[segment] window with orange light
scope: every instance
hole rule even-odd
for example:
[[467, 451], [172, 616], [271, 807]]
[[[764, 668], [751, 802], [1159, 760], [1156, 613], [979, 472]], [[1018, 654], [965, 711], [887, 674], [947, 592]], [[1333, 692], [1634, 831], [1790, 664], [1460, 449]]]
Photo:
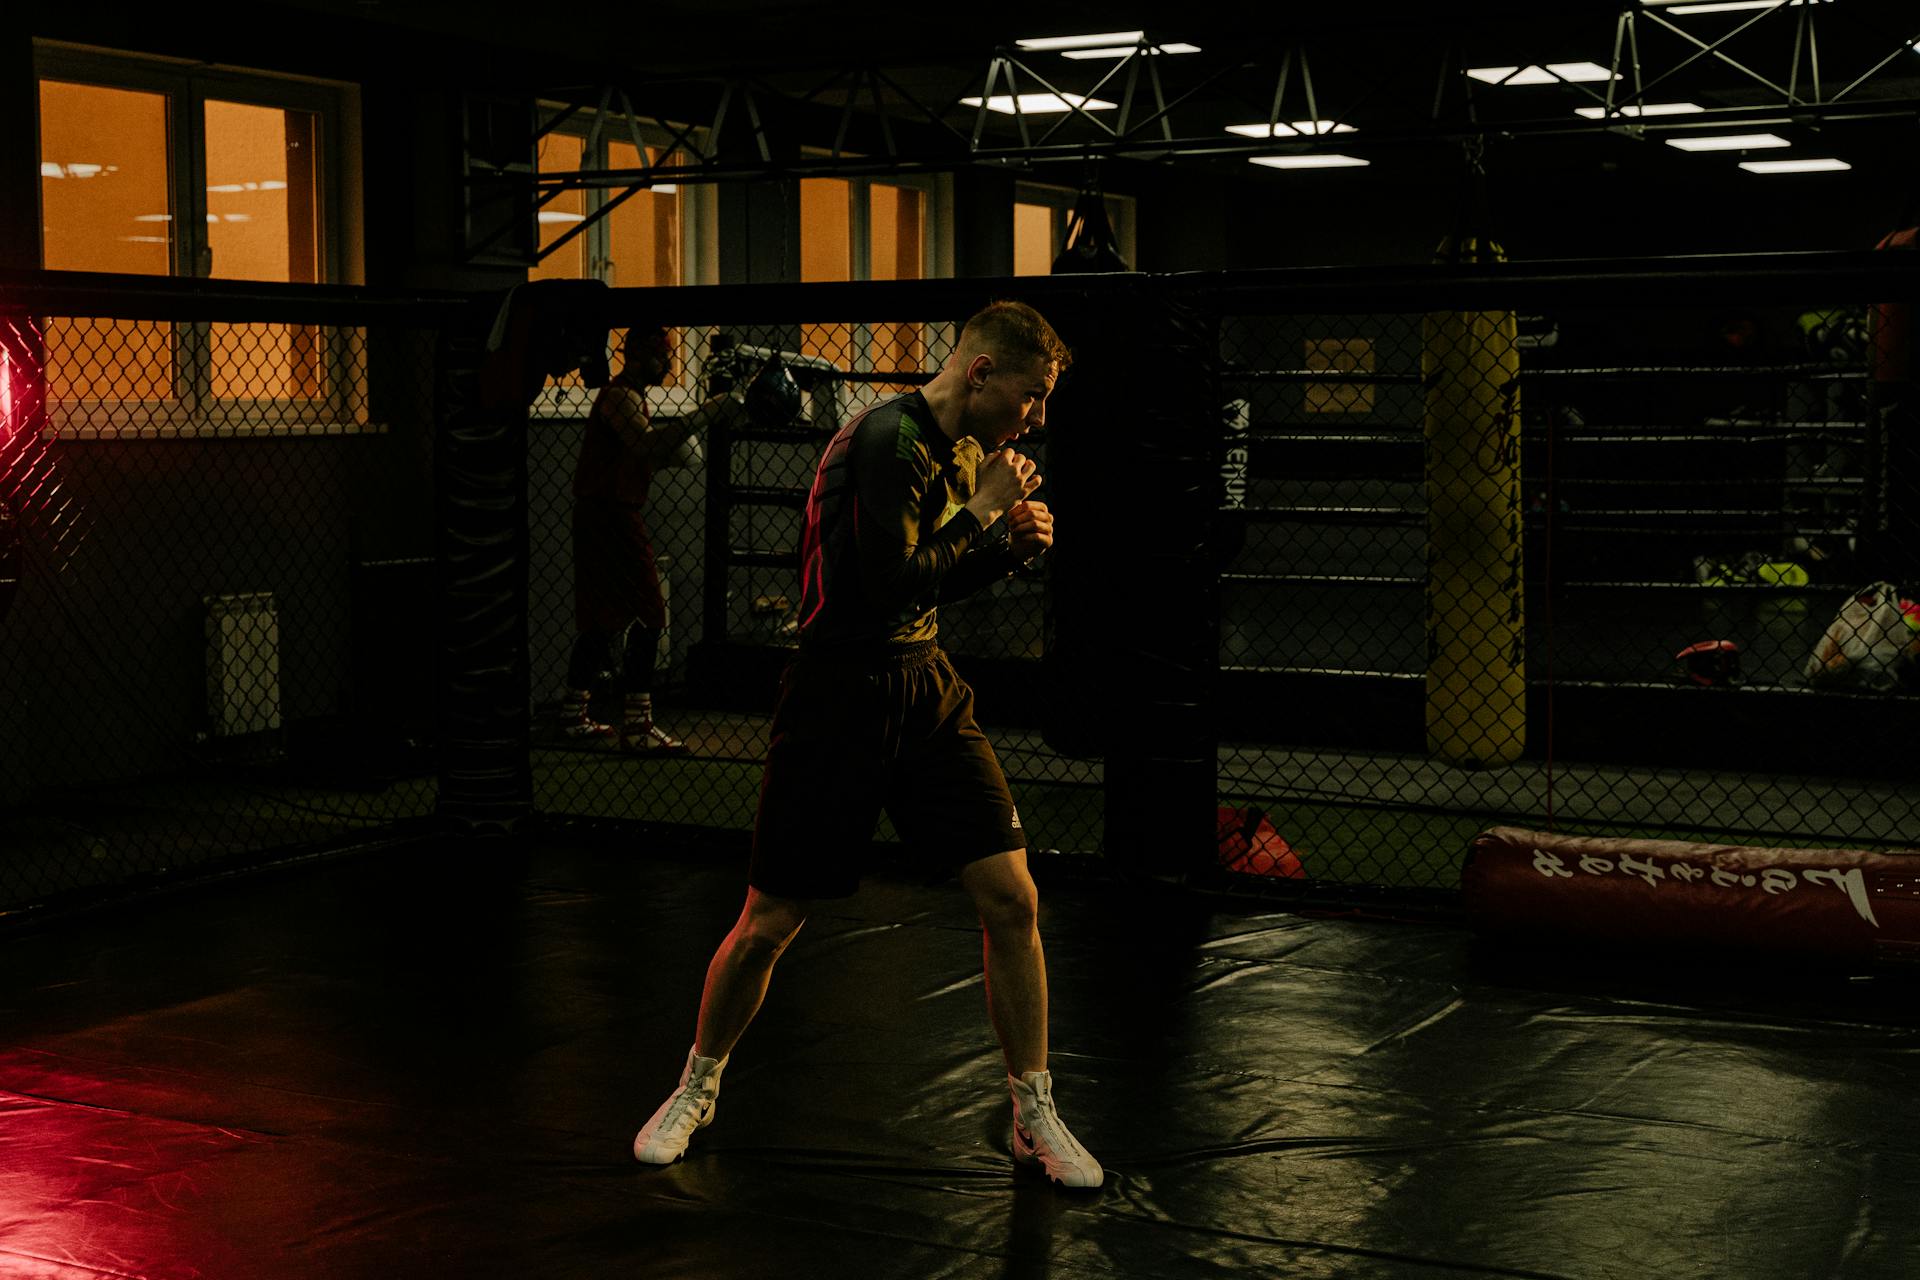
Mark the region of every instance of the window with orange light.
[[[314, 112], [210, 99], [204, 101], [206, 221], [206, 274], [214, 278], [304, 284], [321, 282], [318, 150], [321, 123]], [[210, 394], [217, 399], [314, 400], [326, 390], [321, 335], [318, 327], [277, 324], [210, 325], [212, 348]]]
[[[802, 281], [905, 280], [926, 278], [929, 273], [929, 190], [921, 184], [897, 180], [810, 178], [800, 181], [801, 275]], [[837, 323], [807, 325], [802, 327], [802, 353], [826, 359], [851, 372], [922, 371], [928, 352], [923, 323], [900, 322], [856, 325]]]
[[[540, 259], [528, 272], [528, 280], [592, 278], [587, 253], [588, 240], [579, 233], [586, 219], [586, 190], [576, 187], [561, 189], [536, 210]], [[556, 131], [538, 139], [537, 168], [542, 176], [578, 173], [583, 167], [585, 139]]]
[[[802, 282], [838, 282], [854, 280], [852, 208], [853, 183], [839, 178], [810, 178], [800, 182], [800, 269]], [[852, 367], [853, 327], [846, 323], [804, 324], [801, 335], [801, 353], [826, 359], [845, 369]]]
[[[875, 280], [922, 279], [926, 273], [926, 194], [920, 189], [874, 181], [869, 186], [869, 277]], [[886, 323], [873, 325], [866, 344], [868, 358], [874, 370], [921, 370], [927, 355], [924, 327], [917, 323]]]
[[[169, 139], [173, 112], [166, 94], [44, 79], [39, 87], [43, 267], [53, 270], [95, 271], [164, 276], [174, 272], [175, 243]], [[56, 400], [126, 398], [160, 402], [179, 398], [180, 382], [173, 325], [149, 321], [109, 320], [86, 323], [51, 317], [44, 325], [49, 397]]]
[[[38, 47], [43, 265], [49, 269], [245, 280], [298, 286], [336, 280], [341, 269], [330, 202], [336, 188], [328, 155], [345, 90], [228, 72], [191, 75], [174, 64]], [[198, 432], [212, 426], [301, 429], [361, 427], [360, 368], [351, 336], [313, 326], [267, 323], [186, 325], [158, 322], [49, 317], [45, 325], [50, 422], [98, 435], [102, 429]]]
[[1045, 205], [1017, 201], [1014, 206], [1014, 275], [1049, 275], [1055, 256], [1055, 210]]
[[[699, 278], [699, 246], [694, 243], [691, 191], [679, 184], [655, 181], [628, 186], [615, 177], [559, 189], [537, 209], [540, 260], [528, 270], [528, 279], [599, 279], [616, 288], [676, 286]], [[618, 115], [573, 120], [544, 134], [538, 142], [538, 172], [545, 176], [617, 172], [634, 173], [657, 166], [676, 167], [685, 157], [657, 127], [639, 126]], [[572, 417], [584, 413], [593, 399], [578, 372], [550, 380], [533, 407], [537, 417]], [[677, 336], [672, 362], [658, 395], [669, 401], [688, 380], [688, 348]], [[625, 330], [616, 328], [609, 333], [609, 355], [617, 373]], [[565, 109], [549, 103], [544, 109], [552, 116]]]

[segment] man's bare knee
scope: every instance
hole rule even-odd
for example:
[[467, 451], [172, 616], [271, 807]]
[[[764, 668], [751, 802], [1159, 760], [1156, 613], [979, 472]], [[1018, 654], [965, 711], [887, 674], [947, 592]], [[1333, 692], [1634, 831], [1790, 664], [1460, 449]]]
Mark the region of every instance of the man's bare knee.
[[807, 917], [807, 904], [798, 900], [778, 898], [750, 889], [747, 904], [734, 931], [734, 945], [738, 950], [757, 957], [777, 958], [793, 941]]
[[1023, 935], [1035, 929], [1038, 913], [1038, 893], [1030, 877], [1023, 873], [1018, 875], [995, 876], [983, 879], [969, 886], [983, 925], [990, 933], [1008, 935]]

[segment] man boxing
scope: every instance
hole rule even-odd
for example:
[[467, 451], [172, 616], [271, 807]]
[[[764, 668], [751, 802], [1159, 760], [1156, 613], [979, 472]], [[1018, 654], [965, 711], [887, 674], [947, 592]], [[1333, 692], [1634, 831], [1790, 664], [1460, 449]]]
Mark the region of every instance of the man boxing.
[[[806, 507], [799, 652], [784, 676], [765, 767], [746, 901], [737, 922], [710, 961], [694, 1039], [678, 1086], [634, 1138], [635, 1158], [662, 1165], [681, 1157], [693, 1132], [713, 1120], [721, 1076], [730, 1054], [764, 999], [773, 965], [799, 932], [813, 902], [854, 894], [861, 861], [884, 807], [912, 855], [958, 876], [983, 922], [988, 1017], [1001, 1045], [1014, 1107], [1013, 1157], [1067, 1187], [1098, 1187], [1103, 1169], [1064, 1125], [1054, 1106], [1048, 1060], [1047, 980], [1023, 832], [1001, 768], [973, 715], [973, 696], [937, 645], [937, 606], [1002, 578], [1053, 543], [1053, 518], [1044, 503], [1028, 499], [1041, 477], [1009, 444], [1044, 423], [1047, 398], [1071, 357], [1049, 324], [1025, 304], [999, 301], [969, 319], [945, 368], [922, 389], [869, 408], [838, 431], [819, 463]], [[1004, 518], [1009, 537], [998, 547], [983, 546], [983, 534]]]
[[[662, 384], [671, 366], [670, 332], [664, 325], [640, 322], [626, 330], [622, 371], [599, 392], [588, 417], [574, 476], [573, 540], [576, 629], [559, 719], [561, 736], [574, 741], [611, 739], [626, 751], [642, 754], [682, 754], [686, 748], [655, 724], [651, 697], [660, 637], [667, 624], [666, 606], [644, 511], [655, 472], [717, 420], [743, 414], [735, 397], [715, 396], [684, 417], [653, 416], [649, 411], [645, 388]], [[619, 694], [618, 725], [599, 721], [591, 712], [592, 688], [610, 679]]]

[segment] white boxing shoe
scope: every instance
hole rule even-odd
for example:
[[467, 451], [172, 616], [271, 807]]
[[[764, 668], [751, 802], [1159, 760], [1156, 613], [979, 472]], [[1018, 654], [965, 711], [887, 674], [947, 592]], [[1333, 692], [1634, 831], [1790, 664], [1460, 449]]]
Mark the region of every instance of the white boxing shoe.
[[701, 1057], [691, 1048], [678, 1086], [634, 1138], [633, 1155], [640, 1162], [659, 1165], [670, 1164], [684, 1155], [693, 1132], [712, 1122], [717, 1111], [717, 1096], [722, 1072], [728, 1060]]
[[1016, 1166], [1038, 1166], [1048, 1178], [1066, 1188], [1097, 1188], [1105, 1181], [1102, 1166], [1077, 1140], [1058, 1115], [1052, 1096], [1050, 1071], [1038, 1071], [1007, 1077], [1014, 1105], [1012, 1152]]

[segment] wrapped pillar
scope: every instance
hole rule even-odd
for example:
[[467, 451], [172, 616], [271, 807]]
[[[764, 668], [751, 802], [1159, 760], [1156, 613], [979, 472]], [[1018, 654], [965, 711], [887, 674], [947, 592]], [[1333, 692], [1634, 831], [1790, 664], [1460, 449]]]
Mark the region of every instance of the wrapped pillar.
[[1212, 360], [1217, 343], [1213, 321], [1160, 283], [1108, 277], [1106, 286], [1079, 299], [1042, 302], [1042, 308], [1074, 352], [1074, 363], [1049, 405], [1048, 486], [1060, 524], [1060, 542], [1048, 556], [1047, 741], [1065, 754], [1105, 759], [1104, 853], [1137, 873], [1172, 876], [1213, 869], [1217, 844], [1217, 732], [1213, 703], [1219, 644], [1219, 611], [1214, 554], [1223, 449]]
[[[1423, 337], [1425, 484], [1428, 514], [1426, 733], [1429, 754], [1450, 764], [1473, 767], [1509, 764], [1520, 757], [1525, 747], [1526, 702], [1522, 548], [1524, 509], [1521, 486], [1517, 322], [1510, 309], [1436, 312], [1426, 316]], [[1483, 238], [1458, 243], [1455, 260], [1495, 263], [1503, 257], [1497, 245]]]
[[[1920, 396], [1916, 396], [1913, 353], [1914, 298], [1903, 296], [1871, 306], [1868, 399], [1867, 509], [1861, 532], [1861, 562], [1868, 576], [1910, 585], [1920, 576]], [[1920, 227], [1910, 225], [1883, 237], [1875, 249], [1910, 254], [1920, 247]]]
[[440, 743], [437, 816], [460, 830], [478, 834], [509, 833], [533, 813], [528, 639], [528, 409], [547, 377], [581, 369], [589, 387], [606, 382], [606, 286], [594, 281], [540, 281], [510, 290], [488, 329], [447, 333], [440, 353], [435, 474], [440, 602], [436, 718]]

